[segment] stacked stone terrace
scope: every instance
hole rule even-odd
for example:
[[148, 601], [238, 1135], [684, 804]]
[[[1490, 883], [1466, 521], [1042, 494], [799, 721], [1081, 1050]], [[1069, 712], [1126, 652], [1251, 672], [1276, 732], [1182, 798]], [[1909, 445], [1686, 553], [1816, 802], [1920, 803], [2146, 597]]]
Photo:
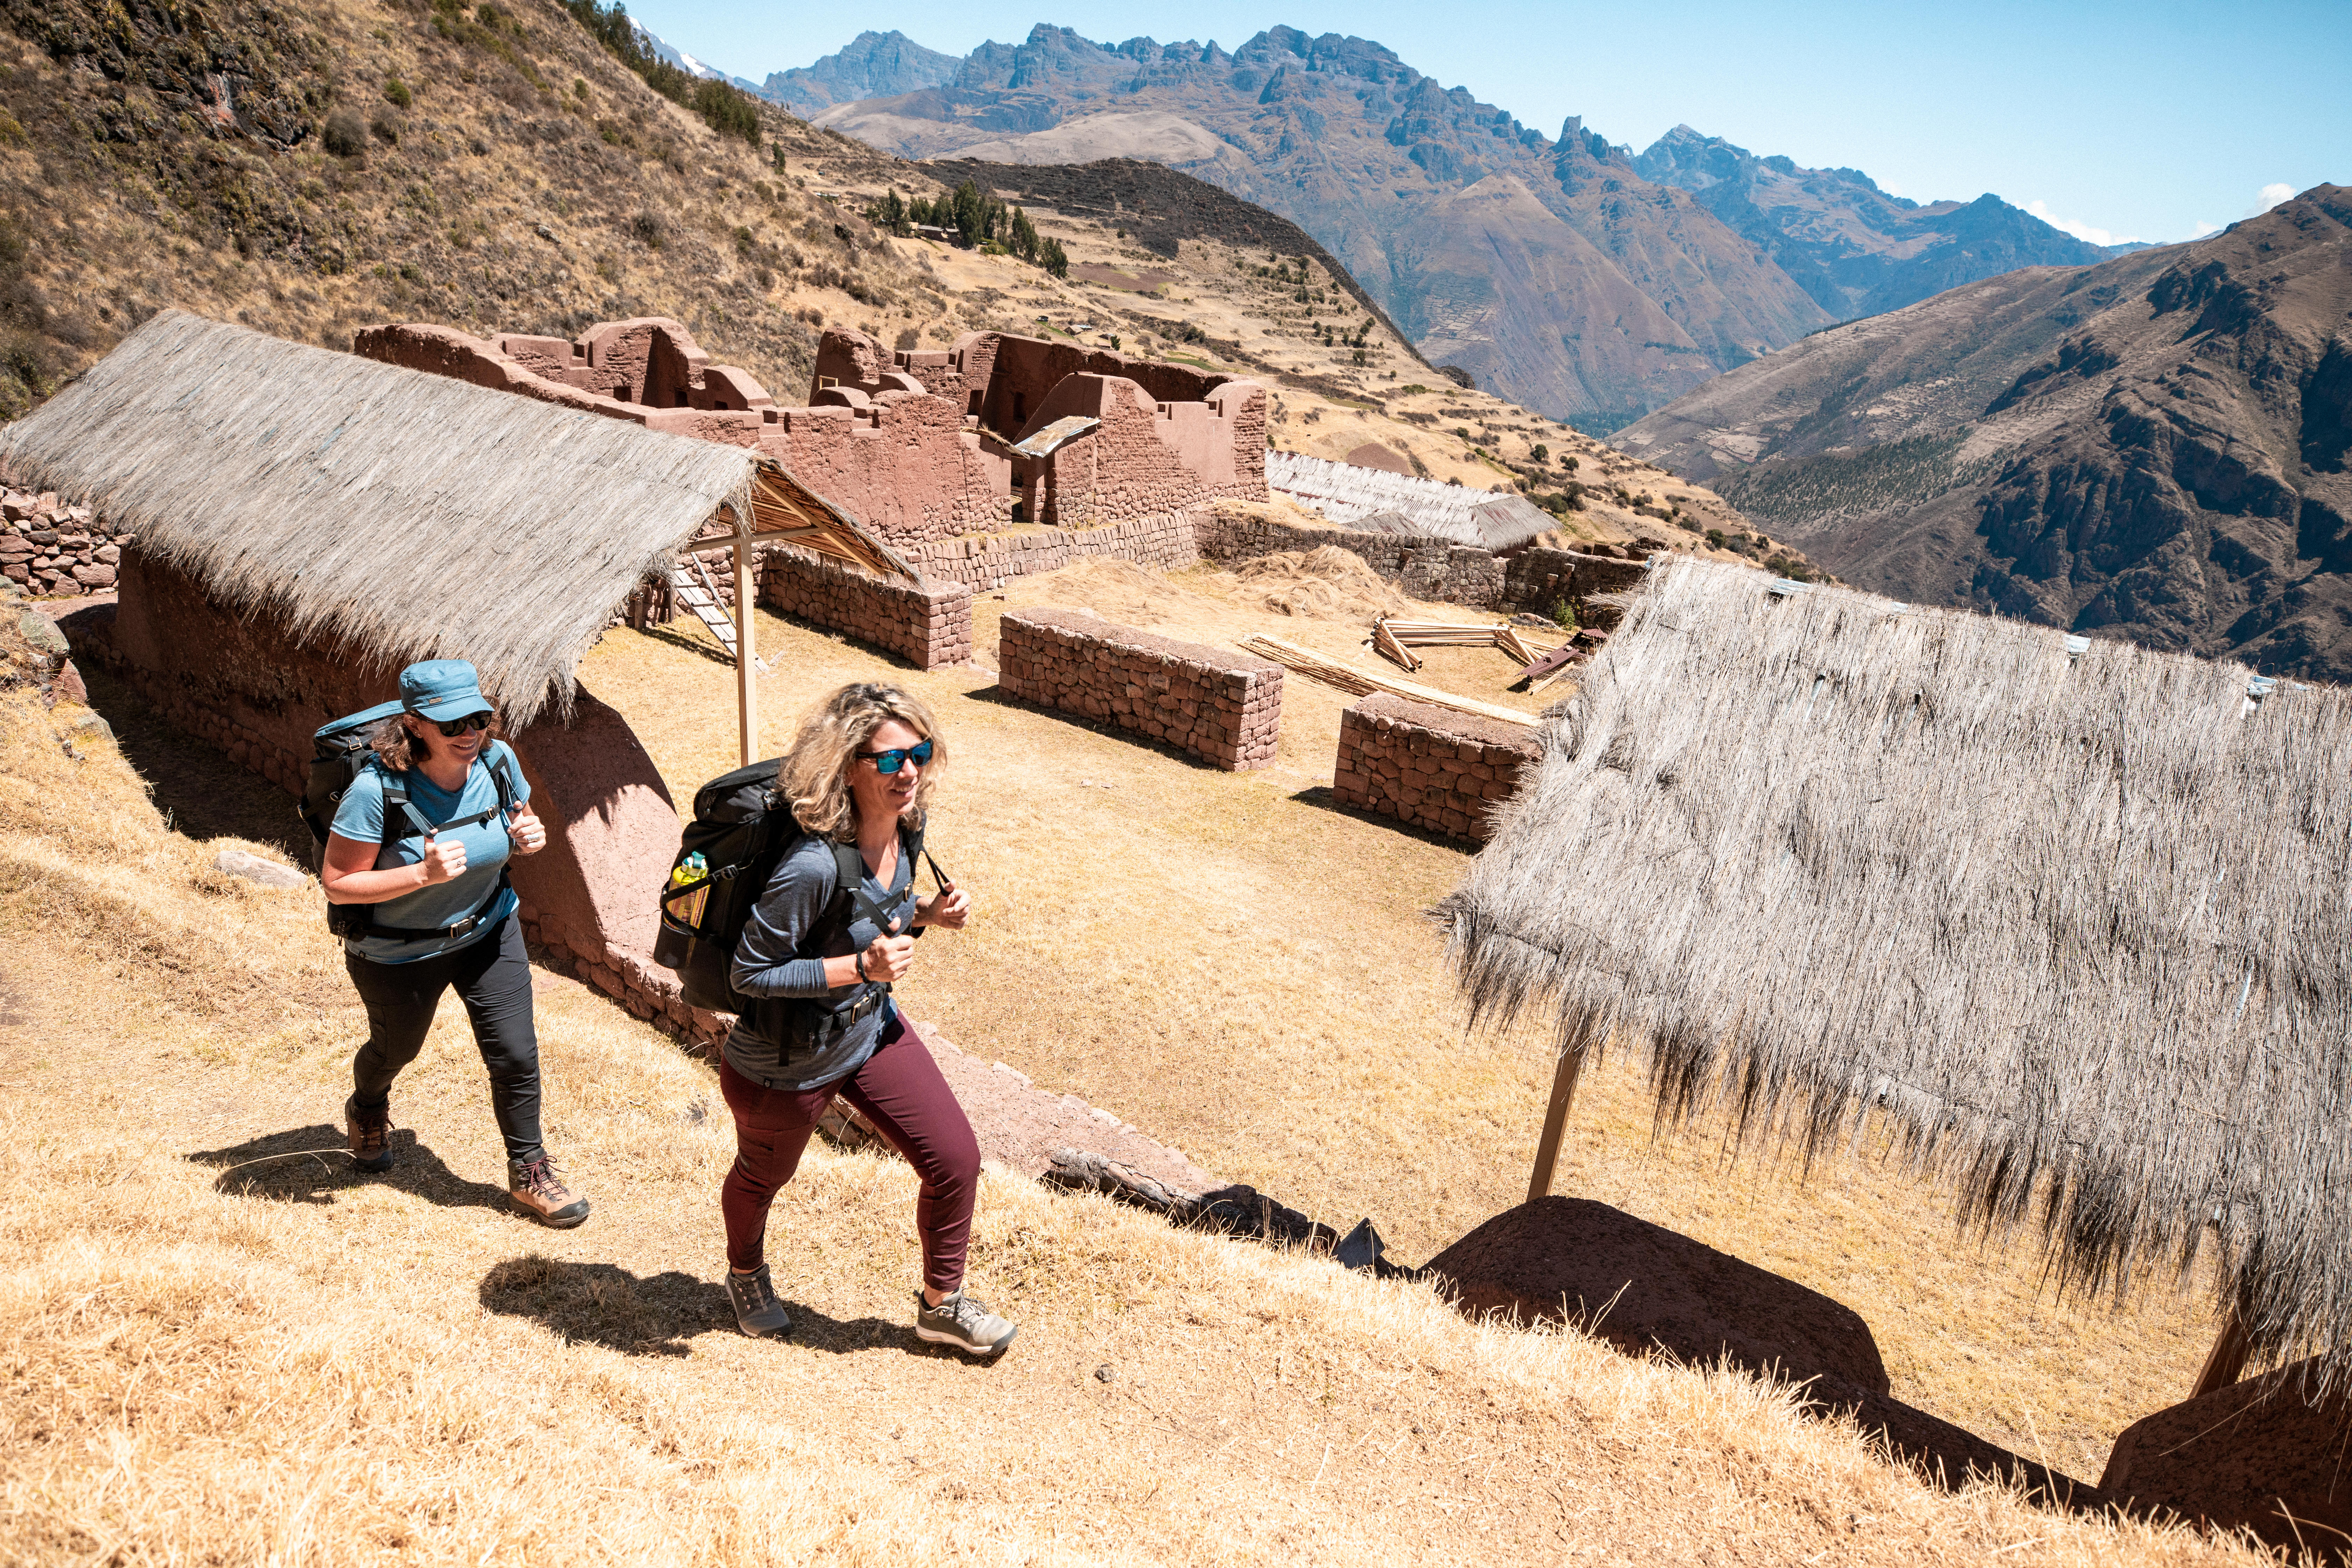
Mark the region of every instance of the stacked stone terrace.
[[1117, 725], [1234, 772], [1269, 765], [1276, 758], [1279, 732], [1283, 667], [1255, 656], [1152, 636], [1082, 611], [1046, 607], [1006, 614], [1001, 622], [999, 685], [1010, 695], [1041, 706]]
[[1482, 844], [1489, 837], [1491, 814], [1517, 792], [1523, 772], [1539, 760], [1540, 749], [1531, 728], [1472, 716], [1386, 694], [1374, 694], [1349, 707], [1343, 715], [1335, 768], [1334, 795], [1343, 803], [1436, 834]]
[[113, 588], [123, 549], [133, 542], [131, 533], [110, 531], [87, 506], [65, 506], [55, 492], [32, 492], [11, 489], [0, 492], [0, 574], [36, 595], [76, 595]]

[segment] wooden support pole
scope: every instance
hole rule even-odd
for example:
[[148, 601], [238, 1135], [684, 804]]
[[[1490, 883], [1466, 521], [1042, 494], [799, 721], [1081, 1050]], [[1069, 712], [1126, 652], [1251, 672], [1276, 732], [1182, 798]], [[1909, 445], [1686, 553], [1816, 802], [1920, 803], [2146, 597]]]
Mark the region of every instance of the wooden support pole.
[[2250, 1359], [2252, 1348], [2234, 1307], [2224, 1310], [2217, 1335], [2189, 1397], [2195, 1399], [2239, 1382]]
[[1533, 1203], [1549, 1194], [1565, 1126], [1585, 1056], [1584, 1047], [1580, 1042], [1559, 1056], [1551, 1093], [1535, 1159], [1527, 1201]]
[[738, 518], [732, 549], [734, 571], [740, 763], [747, 766], [758, 759], [759, 733], [752, 621], [756, 589], [751, 517]]

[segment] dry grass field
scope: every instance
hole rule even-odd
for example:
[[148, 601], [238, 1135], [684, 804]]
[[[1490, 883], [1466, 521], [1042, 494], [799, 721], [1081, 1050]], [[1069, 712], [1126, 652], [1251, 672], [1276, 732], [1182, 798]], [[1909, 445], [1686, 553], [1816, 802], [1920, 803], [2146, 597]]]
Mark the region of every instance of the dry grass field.
[[[360, 1181], [331, 1150], [360, 1016], [310, 893], [269, 893], [210, 869], [217, 847], [168, 823], [114, 744], [75, 741], [21, 689], [0, 691], [0, 935], [13, 957], [0, 1009], [0, 1558], [12, 1563], [1228, 1563], [1547, 1562], [2182, 1563], [2250, 1559], [2183, 1532], [2038, 1512], [1991, 1489], [1936, 1492], [1743, 1377], [1626, 1361], [1578, 1336], [1504, 1331], [1464, 1322], [1421, 1288], [1349, 1276], [1325, 1261], [1173, 1231], [1139, 1214], [991, 1174], [975, 1231], [975, 1286], [1024, 1324], [1009, 1357], [985, 1369], [916, 1348], [905, 1326], [914, 1186], [902, 1165], [814, 1150], [778, 1211], [778, 1277], [803, 1327], [789, 1343], [745, 1341], [726, 1320], [714, 1191], [731, 1152], [709, 1071], [577, 984], [541, 980], [551, 1141], [598, 1205], [586, 1228], [551, 1235], [508, 1214], [480, 1073], [454, 1005], [394, 1097], [400, 1164]], [[1297, 776], [1227, 777], [984, 700], [977, 676], [918, 677], [960, 747], [940, 845], [981, 893], [985, 919], [963, 943], [935, 942], [911, 994], [959, 1033], [1050, 1077], [1125, 1089], [1119, 1109], [1329, 1215], [1366, 1208], [1417, 1251], [1514, 1195], [1539, 1076], [1521, 1047], [1461, 1045], [1413, 910], [1452, 879], [1455, 853], [1330, 812]], [[1955, 1327], [1945, 1285], [1969, 1271], [1914, 1195], [1715, 1178], [1703, 1153], [1642, 1153], [1625, 1087], [1601, 1075], [1570, 1182], [1769, 1255], [1770, 1234], [1825, 1266], [1852, 1243], [1851, 1300], [1874, 1271], [1919, 1280], [1941, 1334], [1981, 1324], [2009, 1277]], [[613, 637], [589, 671], [684, 779], [719, 760], [726, 671], [656, 637]], [[815, 635], [769, 623], [776, 705], [877, 663]], [[1911, 1381], [1927, 1331], [1880, 1312]], [[146, 767], [165, 771], [169, 735], [125, 724]], [[2151, 1361], [2147, 1325], [2099, 1324]]]
[[[959, 1044], [1109, 1109], [1225, 1176], [1258, 1184], [1342, 1229], [1369, 1215], [1402, 1259], [1417, 1263], [1523, 1195], [1550, 1073], [1539, 1037], [1468, 1038], [1425, 910], [1461, 877], [1466, 851], [1336, 808], [1328, 792], [1343, 694], [1287, 675], [1278, 765], [1240, 776], [1003, 700], [984, 670], [911, 671], [828, 635], [764, 616], [756, 635], [776, 673], [761, 682], [766, 749], [782, 749], [798, 710], [841, 681], [892, 674], [933, 704], [954, 750], [930, 843], [979, 903], [971, 930], [927, 944], [906, 994]], [[1706, 1134], [1654, 1142], [1645, 1085], [1628, 1066], [1586, 1075], [1555, 1190], [1601, 1199], [1820, 1289], [1862, 1312], [1879, 1339], [1899, 1397], [2091, 1481], [2123, 1426], [2187, 1395], [2213, 1330], [2207, 1298], [2158, 1284], [2124, 1309], [2052, 1301], [2031, 1248], [2010, 1252], [1956, 1236], [1937, 1194], [1865, 1158], [1801, 1173], [1729, 1160]], [[1218, 643], [1265, 631], [1370, 666], [1362, 617], [1320, 619], [1265, 610], [1266, 588], [1204, 569], [1168, 575], [1122, 563], [1096, 563], [979, 595], [974, 638], [985, 654], [1004, 610], [1046, 602], [1082, 607], [1158, 634]], [[732, 673], [680, 634], [610, 635], [584, 664], [583, 681], [626, 713], [679, 799], [735, 762]], [[1502, 690], [1516, 669], [1499, 651], [1444, 648], [1420, 679], [1496, 702], [1543, 705]]]

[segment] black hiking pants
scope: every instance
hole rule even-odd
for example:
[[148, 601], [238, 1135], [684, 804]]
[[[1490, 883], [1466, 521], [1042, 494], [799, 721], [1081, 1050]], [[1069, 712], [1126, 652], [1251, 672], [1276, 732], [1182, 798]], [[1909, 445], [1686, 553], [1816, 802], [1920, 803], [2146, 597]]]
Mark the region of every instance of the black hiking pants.
[[452, 953], [400, 963], [382, 963], [346, 952], [347, 971], [366, 1008], [371, 1034], [353, 1061], [354, 1100], [364, 1109], [382, 1109], [396, 1075], [418, 1056], [443, 993], [454, 985], [464, 1005], [490, 1079], [493, 1110], [510, 1159], [530, 1162], [542, 1158], [540, 1069], [534, 1024], [530, 970], [519, 920], [510, 914], [494, 934]]

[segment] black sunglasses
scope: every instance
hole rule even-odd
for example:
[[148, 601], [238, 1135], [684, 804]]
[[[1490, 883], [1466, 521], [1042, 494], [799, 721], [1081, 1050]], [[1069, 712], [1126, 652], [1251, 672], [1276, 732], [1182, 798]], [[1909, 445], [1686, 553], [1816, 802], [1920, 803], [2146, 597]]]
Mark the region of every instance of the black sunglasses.
[[450, 721], [436, 721], [440, 733], [446, 738], [455, 738], [474, 731], [486, 731], [494, 721], [495, 715], [490, 712], [478, 712]]
[[912, 760], [919, 767], [928, 765], [934, 752], [933, 742], [926, 740], [912, 747], [856, 752], [857, 757], [874, 762], [878, 773], [894, 774], [900, 771], [906, 761]]

